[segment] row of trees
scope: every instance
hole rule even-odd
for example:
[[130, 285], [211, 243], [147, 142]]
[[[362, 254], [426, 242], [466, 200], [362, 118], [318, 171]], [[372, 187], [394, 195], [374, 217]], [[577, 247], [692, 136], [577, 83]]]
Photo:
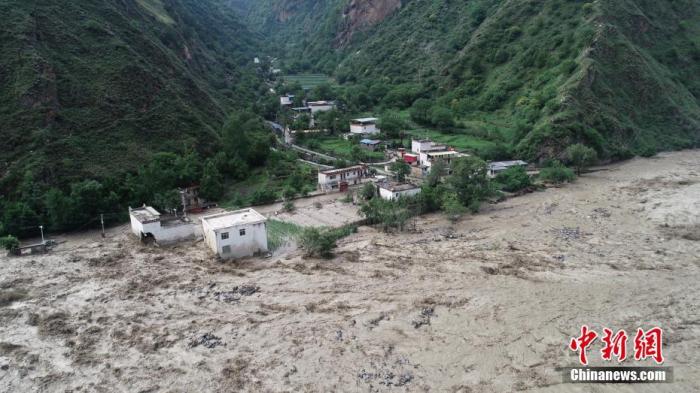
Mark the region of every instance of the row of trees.
[[154, 154], [149, 161], [134, 172], [100, 179], [89, 179], [71, 183], [64, 187], [48, 187], [35, 180], [32, 172], [27, 172], [17, 190], [17, 194], [13, 201], [0, 200], [0, 235], [7, 234], [23, 237], [39, 235], [38, 225], [43, 225], [45, 229], [58, 231], [79, 229], [98, 224], [100, 214], [104, 214], [107, 223], [125, 220], [128, 206], [139, 206], [145, 203], [166, 211], [180, 208], [179, 188], [199, 184], [201, 197], [215, 201], [224, 195], [227, 181], [244, 180], [249, 174], [251, 168], [266, 165], [274, 139], [261, 118], [248, 111], [241, 111], [231, 115], [223, 127], [221, 134], [220, 151], [213, 156], [206, 158], [191, 150], [181, 154], [166, 152]]

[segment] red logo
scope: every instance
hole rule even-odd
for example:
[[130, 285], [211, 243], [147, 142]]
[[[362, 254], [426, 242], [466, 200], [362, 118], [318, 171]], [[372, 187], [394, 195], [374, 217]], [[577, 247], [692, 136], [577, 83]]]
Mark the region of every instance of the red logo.
[[[646, 331], [639, 328], [634, 339], [634, 359], [640, 361], [651, 357], [658, 364], [662, 364], [664, 360], [662, 349], [663, 330], [657, 326]], [[618, 362], [623, 362], [627, 357], [627, 348], [628, 336], [624, 329], [616, 332], [608, 328], [603, 329], [601, 356], [604, 361], [612, 361], [614, 357]], [[571, 339], [569, 345], [570, 350], [578, 352], [579, 356], [579, 360], [582, 365], [588, 365], [588, 356], [587, 352], [591, 346], [598, 337], [598, 333], [583, 325], [579, 336]]]

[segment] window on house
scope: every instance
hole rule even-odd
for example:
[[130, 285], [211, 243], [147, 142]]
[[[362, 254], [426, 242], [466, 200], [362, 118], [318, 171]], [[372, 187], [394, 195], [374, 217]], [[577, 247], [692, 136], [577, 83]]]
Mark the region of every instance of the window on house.
[[223, 246], [222, 249], [222, 253], [225, 254], [230, 254], [231, 252], [231, 246]]
[[241, 237], [242, 236], [245, 236], [246, 234], [246, 230], [244, 229], [240, 229], [239, 233]]
[[228, 232], [225, 232], [221, 233], [221, 239], [224, 240], [228, 239], [229, 238], [229, 234]]

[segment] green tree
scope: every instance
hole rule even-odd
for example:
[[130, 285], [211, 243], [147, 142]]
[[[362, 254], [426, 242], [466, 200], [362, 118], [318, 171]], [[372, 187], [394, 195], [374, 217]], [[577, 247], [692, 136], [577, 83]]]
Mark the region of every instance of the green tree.
[[498, 174], [495, 179], [496, 182], [501, 185], [504, 191], [513, 192], [519, 191], [530, 187], [532, 184], [530, 177], [523, 167], [518, 166], [516, 167], [512, 167]]
[[442, 205], [442, 209], [451, 221], [455, 222], [459, 220], [463, 214], [465, 214], [467, 209], [462, 204], [459, 199], [458, 195], [454, 192], [448, 192], [443, 196]]
[[590, 166], [595, 164], [598, 158], [595, 150], [582, 144], [575, 144], [568, 147], [565, 153], [568, 160], [576, 169], [576, 173], [580, 176], [583, 169]]
[[430, 187], [436, 187], [440, 182], [440, 181], [445, 174], [447, 167], [443, 159], [438, 159], [432, 164], [429, 172], [426, 179], [426, 184]]
[[390, 138], [399, 138], [401, 135], [401, 133], [405, 127], [405, 123], [398, 113], [394, 112], [388, 112], [381, 116], [378, 126], [384, 134]]
[[203, 198], [214, 201], [220, 200], [224, 193], [223, 177], [217, 168], [214, 162], [210, 160], [208, 160], [205, 165], [200, 185], [200, 194]]
[[431, 123], [436, 126], [446, 128], [454, 126], [454, 117], [453, 113], [450, 109], [439, 105], [435, 105], [437, 106], [432, 107], [430, 114]]
[[411, 107], [410, 112], [411, 119], [419, 123], [424, 124], [431, 124], [431, 111], [432, 105], [430, 100], [422, 98], [420, 98], [415, 101]]
[[474, 156], [458, 158], [452, 162], [452, 174], [448, 180], [448, 184], [452, 191], [454, 191], [462, 205], [474, 212], [478, 211], [482, 200], [486, 198], [491, 192], [489, 180], [487, 174], [487, 164], [482, 160]]
[[181, 197], [179, 191], [175, 189], [171, 189], [155, 194], [152, 203], [154, 207], [163, 211], [170, 212], [178, 210], [181, 206]]
[[374, 184], [370, 183], [366, 183], [362, 188], [360, 191], [360, 196], [365, 200], [369, 200], [373, 198], [376, 194], [376, 187]]
[[353, 145], [350, 152], [350, 157], [353, 162], [360, 162], [364, 161], [366, 157], [366, 153], [365, 152], [362, 148], [357, 145]]
[[410, 166], [406, 162], [402, 160], [398, 160], [391, 163], [390, 170], [394, 173], [395, 177], [398, 182], [404, 182], [408, 174], [410, 174], [411, 170]]
[[6, 233], [21, 237], [38, 235], [39, 231], [38, 227], [41, 223], [37, 214], [26, 204], [22, 202], [11, 202], [6, 204], [4, 213], [3, 215], [4, 229]]

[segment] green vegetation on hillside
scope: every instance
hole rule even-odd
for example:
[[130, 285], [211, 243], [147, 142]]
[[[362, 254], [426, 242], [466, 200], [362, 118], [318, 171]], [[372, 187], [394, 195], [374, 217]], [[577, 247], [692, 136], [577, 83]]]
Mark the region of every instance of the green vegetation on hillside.
[[[582, 143], [595, 149], [600, 158], [622, 159], [634, 154], [649, 155], [660, 150], [698, 146], [700, 138], [700, 4], [691, 0], [592, 1], [550, 0], [505, 1], [475, 0], [466, 2], [423, 0], [404, 2], [401, 8], [371, 28], [358, 26], [350, 43], [338, 47], [337, 36], [348, 26], [341, 21], [349, 1], [266, 0], [250, 5], [249, 19], [273, 37], [287, 70], [320, 71], [334, 76], [342, 85], [344, 98], [357, 103], [360, 110], [383, 108], [410, 109], [413, 120], [450, 136], [453, 145], [497, 151], [528, 159], [562, 158], [567, 145]], [[353, 9], [361, 9], [364, 1], [355, 1]], [[459, 133], [452, 132], [450, 113]]]

